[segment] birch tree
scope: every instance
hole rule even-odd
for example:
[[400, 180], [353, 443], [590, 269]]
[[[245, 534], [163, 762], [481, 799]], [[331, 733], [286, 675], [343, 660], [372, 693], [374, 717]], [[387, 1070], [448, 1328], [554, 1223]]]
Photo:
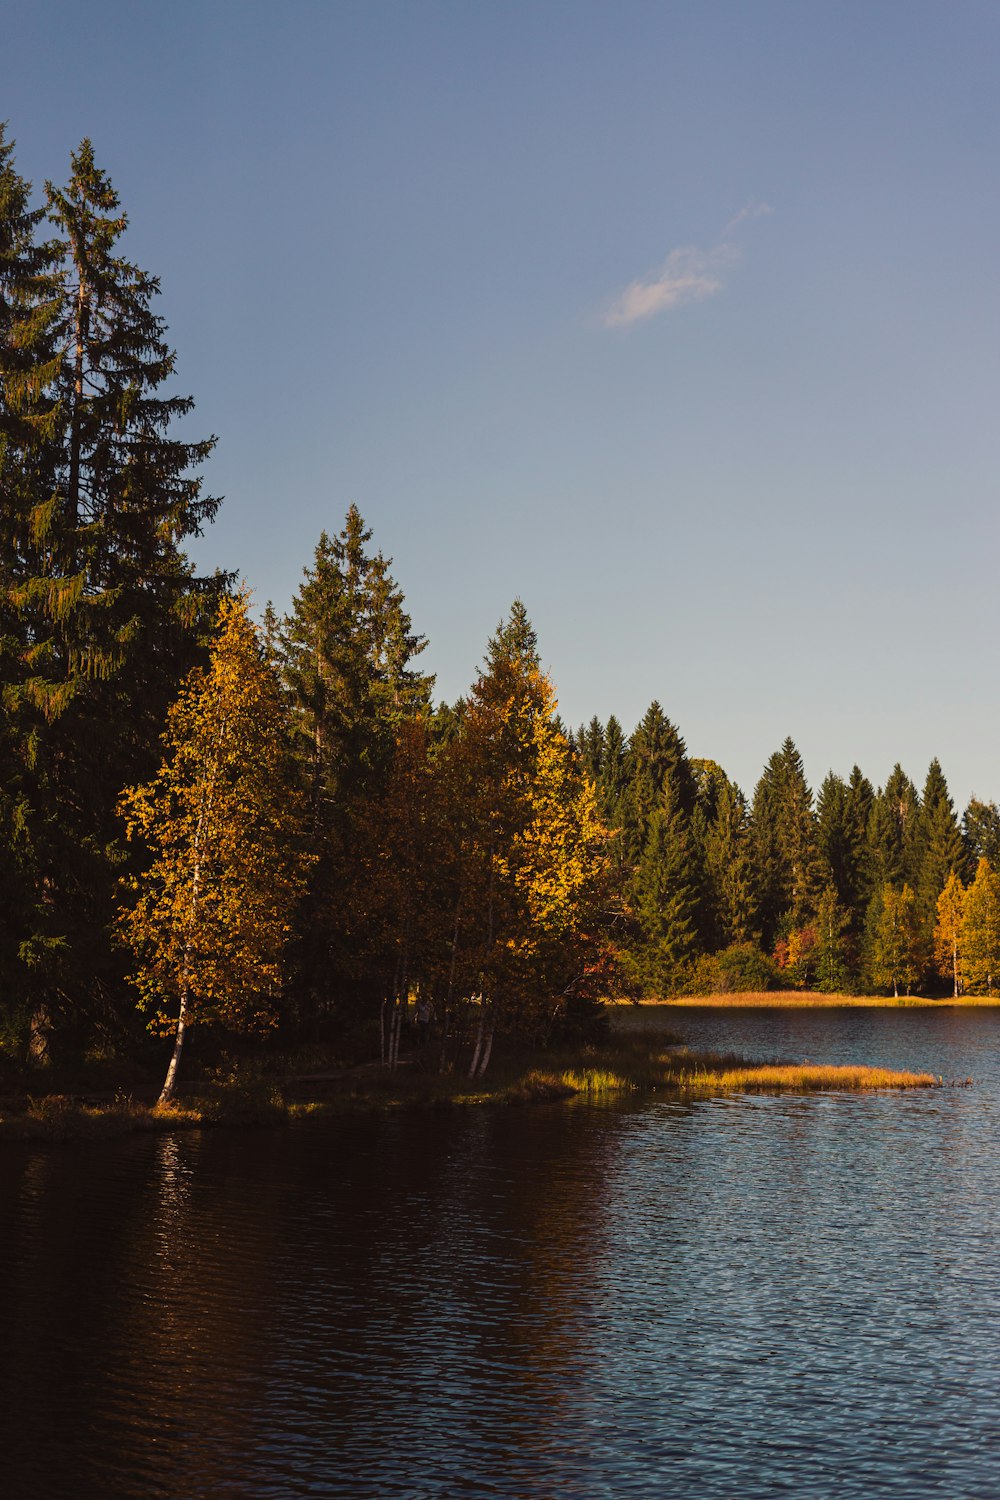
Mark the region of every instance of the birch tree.
[[224, 601], [207, 669], [194, 669], [168, 715], [163, 762], [152, 782], [125, 791], [120, 802], [129, 838], [143, 841], [151, 858], [146, 872], [128, 883], [132, 901], [121, 913], [120, 927], [138, 962], [133, 978], [152, 1029], [174, 1035], [174, 1046], [159, 1102], [172, 1099], [187, 1031], [195, 1022], [216, 1021], [237, 1030], [265, 1030], [273, 1024], [282, 980], [281, 956], [304, 884], [307, 859], [302, 847], [305, 802], [294, 776], [283, 706], [248, 613], [246, 595]]

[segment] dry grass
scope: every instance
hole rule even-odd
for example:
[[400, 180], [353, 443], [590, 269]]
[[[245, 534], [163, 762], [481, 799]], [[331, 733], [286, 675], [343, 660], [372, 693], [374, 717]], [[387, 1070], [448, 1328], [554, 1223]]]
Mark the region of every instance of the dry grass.
[[911, 1007], [934, 1008], [967, 1007], [1000, 1007], [1000, 997], [979, 996], [939, 999], [911, 996], [894, 997], [799, 991], [765, 991], [699, 996], [682, 996], [643, 1002], [639, 1009], [650, 1007], [777, 1008], [820, 1008], [843, 1007], [866, 1008], [898, 1008]]
[[58, 1094], [27, 1100], [27, 1106], [0, 1112], [0, 1140], [60, 1141], [109, 1137], [129, 1132], [172, 1131], [217, 1126], [273, 1125], [358, 1111], [368, 1112], [554, 1102], [575, 1097], [596, 1102], [639, 1090], [766, 1092], [930, 1087], [942, 1082], [931, 1075], [852, 1066], [830, 1067], [769, 1061], [755, 1064], [740, 1056], [688, 1052], [663, 1026], [664, 1007], [650, 1006], [617, 1011], [613, 1036], [604, 1044], [555, 1053], [500, 1056], [488, 1079], [471, 1084], [461, 1073], [441, 1074], [409, 1067], [388, 1075], [374, 1065], [298, 1081], [290, 1098], [274, 1078], [233, 1078], [209, 1093], [186, 1096], [167, 1108], [145, 1104], [124, 1095], [100, 1105]]
[[828, 1066], [805, 1064], [744, 1064], [716, 1067], [699, 1065], [692, 1068], [681, 1065], [676, 1075], [677, 1085], [689, 1089], [738, 1092], [775, 1092], [854, 1091], [938, 1087], [943, 1081], [931, 1074], [850, 1065]]

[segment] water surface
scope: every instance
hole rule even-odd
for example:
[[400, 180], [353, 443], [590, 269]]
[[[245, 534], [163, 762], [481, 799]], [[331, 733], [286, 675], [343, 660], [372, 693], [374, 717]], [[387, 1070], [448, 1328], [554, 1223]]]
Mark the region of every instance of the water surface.
[[996, 1497], [1000, 1492], [1000, 1011], [745, 1011], [678, 1013], [676, 1024], [693, 1043], [823, 1062], [873, 1062], [977, 1079], [974, 1088], [898, 1094], [643, 1099], [612, 1108], [556, 1105], [336, 1121], [285, 1130], [221, 1131], [0, 1151], [0, 1369], [0, 1492], [11, 1500], [248, 1497], [632, 1497]]

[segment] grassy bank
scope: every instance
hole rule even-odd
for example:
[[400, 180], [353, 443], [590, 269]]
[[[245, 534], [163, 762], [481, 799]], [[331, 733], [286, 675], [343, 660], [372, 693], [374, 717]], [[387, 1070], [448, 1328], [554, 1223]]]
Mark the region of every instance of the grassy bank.
[[881, 1069], [750, 1062], [744, 1057], [690, 1052], [660, 1028], [651, 1028], [652, 1016], [631, 1013], [632, 1026], [618, 1027], [605, 1044], [542, 1054], [499, 1056], [489, 1078], [472, 1083], [457, 1072], [441, 1075], [430, 1056], [413, 1055], [392, 1075], [372, 1065], [330, 1073], [294, 1077], [230, 1076], [225, 1082], [184, 1095], [167, 1108], [122, 1095], [102, 1102], [61, 1094], [29, 1098], [12, 1107], [0, 1108], [0, 1140], [47, 1141], [105, 1138], [131, 1132], [165, 1132], [212, 1127], [277, 1125], [355, 1112], [385, 1112], [406, 1109], [452, 1109], [483, 1105], [508, 1106], [573, 1099], [599, 1100], [638, 1091], [735, 1092], [799, 1092], [934, 1087], [942, 1081], [931, 1075]]
[[976, 996], [933, 998], [914, 996], [887, 997], [791, 990], [784, 991], [741, 992], [700, 996], [679, 996], [644, 1002], [639, 1009], [668, 1007], [803, 1008], [841, 1007], [886, 1008], [920, 1007], [925, 1008], [980, 1007], [1000, 1007], [1000, 997]]

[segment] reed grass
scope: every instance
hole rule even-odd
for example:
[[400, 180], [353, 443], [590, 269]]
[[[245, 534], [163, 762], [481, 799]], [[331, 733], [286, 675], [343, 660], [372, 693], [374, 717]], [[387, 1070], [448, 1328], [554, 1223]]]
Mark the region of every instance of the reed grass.
[[681, 1068], [676, 1075], [678, 1085], [687, 1089], [748, 1093], [769, 1092], [861, 1091], [939, 1087], [944, 1081], [931, 1074], [852, 1065], [774, 1064], [744, 1065], [737, 1066]]
[[970, 996], [939, 998], [916, 996], [893, 997], [805, 991], [751, 991], [696, 996], [676, 996], [641, 1002], [638, 1009], [701, 1007], [724, 1008], [824, 1008], [836, 1007], [873, 1008], [907, 1008], [1000, 1007], [1000, 996]]

